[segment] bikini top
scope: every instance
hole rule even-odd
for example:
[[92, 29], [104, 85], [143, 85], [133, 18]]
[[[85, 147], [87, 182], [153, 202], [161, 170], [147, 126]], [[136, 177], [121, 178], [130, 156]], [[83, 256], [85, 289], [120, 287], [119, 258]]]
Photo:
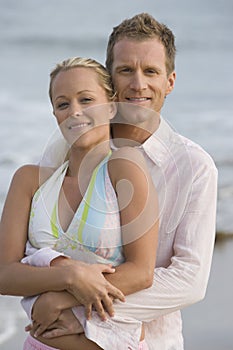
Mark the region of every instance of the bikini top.
[[29, 222], [29, 230], [28, 237], [31, 245], [37, 248], [49, 247], [55, 250], [63, 253], [75, 259], [90, 263], [110, 263], [115, 266], [121, 264], [124, 260], [122, 245], [120, 221], [119, 209], [116, 194], [111, 182], [108, 171], [108, 162], [109, 156], [107, 156], [95, 169], [83, 198], [66, 231], [63, 230], [59, 222], [58, 207], [59, 194], [68, 168], [68, 161], [58, 168], [52, 175], [36, 192], [33, 197], [31, 207]]

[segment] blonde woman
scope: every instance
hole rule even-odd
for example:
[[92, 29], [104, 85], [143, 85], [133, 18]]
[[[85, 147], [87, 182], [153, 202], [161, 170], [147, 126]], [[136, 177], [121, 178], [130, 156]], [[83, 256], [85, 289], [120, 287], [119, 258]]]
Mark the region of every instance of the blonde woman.
[[[126, 146], [111, 153], [109, 139], [109, 120], [116, 114], [109, 77], [104, 67], [92, 59], [73, 58], [58, 64], [51, 74], [50, 95], [54, 114], [61, 131], [70, 146], [67, 160], [57, 170], [31, 165], [24, 166], [17, 171], [13, 178], [3, 211], [0, 230], [0, 294], [31, 296], [42, 294], [37, 301], [47, 295], [53, 302], [58, 304], [58, 314], [48, 315], [51, 323], [46, 328], [50, 329], [62, 311], [79, 305], [77, 315], [87, 334], [82, 333], [48, 339], [40, 335], [44, 326], [40, 321], [38, 314], [32, 312], [33, 330], [25, 341], [24, 350], [35, 349], [49, 349], [74, 350], [110, 348], [114, 342], [114, 349], [146, 349], [142, 322], [133, 319], [114, 315], [113, 298], [124, 302], [124, 295], [150, 287], [153, 281], [153, 274], [156, 257], [158, 222], [154, 220], [157, 200], [156, 193], [143, 158], [138, 150]], [[97, 328], [96, 336], [90, 340], [84, 326], [99, 317], [105, 318], [105, 308], [112, 317], [107, 317], [99, 333]], [[35, 260], [49, 248], [59, 253], [49, 267], [41, 267], [41, 262]], [[31, 267], [29, 257], [22, 263], [27, 240], [39, 253], [32, 254]]]

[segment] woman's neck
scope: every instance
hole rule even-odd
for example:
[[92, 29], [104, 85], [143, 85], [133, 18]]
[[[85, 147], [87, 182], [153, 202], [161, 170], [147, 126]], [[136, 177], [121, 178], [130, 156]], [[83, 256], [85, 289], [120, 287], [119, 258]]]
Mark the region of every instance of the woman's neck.
[[69, 158], [69, 165], [67, 173], [67, 176], [74, 177], [89, 177], [98, 164], [107, 156], [110, 151], [110, 146], [109, 140], [97, 145], [91, 149], [83, 149], [71, 147]]

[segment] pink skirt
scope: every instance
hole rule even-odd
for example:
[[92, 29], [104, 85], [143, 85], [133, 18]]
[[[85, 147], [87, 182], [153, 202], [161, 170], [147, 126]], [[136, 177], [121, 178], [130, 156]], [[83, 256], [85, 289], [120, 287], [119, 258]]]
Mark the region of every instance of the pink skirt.
[[[34, 338], [30, 335], [29, 334], [24, 343], [24, 345], [23, 350], [59, 350], [59, 349], [52, 347], [49, 346], [40, 342]], [[140, 342], [138, 350], [149, 350], [145, 340], [144, 340]]]
[[24, 343], [24, 345], [23, 350], [60, 350], [55, 348], [54, 348], [40, 342], [34, 338], [30, 335], [29, 334]]

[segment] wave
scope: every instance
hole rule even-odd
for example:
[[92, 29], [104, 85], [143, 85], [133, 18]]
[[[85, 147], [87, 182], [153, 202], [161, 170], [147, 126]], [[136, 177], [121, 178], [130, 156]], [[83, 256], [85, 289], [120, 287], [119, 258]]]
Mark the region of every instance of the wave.
[[36, 48], [41, 49], [41, 47], [47, 48], [56, 47], [60, 49], [61, 47], [68, 48], [80, 47], [93, 50], [104, 50], [106, 43], [107, 38], [103, 36], [95, 36], [87, 37], [89, 36], [79, 37], [64, 37], [60, 36], [60, 37], [53, 36], [49, 37], [48, 35], [44, 36], [40, 36], [36, 34], [32, 36], [23, 34], [22, 36], [6, 37], [2, 42], [9, 47], [9, 45], [22, 47], [27, 46], [25, 47]]

